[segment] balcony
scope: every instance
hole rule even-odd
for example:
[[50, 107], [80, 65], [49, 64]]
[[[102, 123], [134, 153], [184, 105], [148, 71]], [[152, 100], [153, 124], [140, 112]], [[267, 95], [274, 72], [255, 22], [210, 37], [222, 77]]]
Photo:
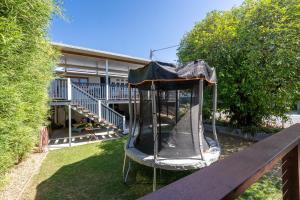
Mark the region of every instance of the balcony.
[[[109, 103], [128, 103], [129, 97], [128, 85], [124, 85], [110, 84], [109, 85], [97, 83], [72, 83], [95, 98], [99, 100], [107, 101]], [[68, 100], [71, 95], [71, 84], [70, 79], [64, 78], [55, 78], [51, 83], [49, 92], [49, 96], [51, 100], [57, 101], [61, 101]], [[132, 93], [132, 98], [134, 94], [135, 93]]]

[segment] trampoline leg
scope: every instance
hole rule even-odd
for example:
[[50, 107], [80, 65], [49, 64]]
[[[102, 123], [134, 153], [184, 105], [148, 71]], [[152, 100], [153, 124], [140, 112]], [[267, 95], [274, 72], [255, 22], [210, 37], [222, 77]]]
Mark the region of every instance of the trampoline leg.
[[122, 172], [123, 176], [124, 181], [125, 179], [125, 170], [127, 158], [126, 154], [124, 154], [124, 159]]
[[156, 177], [157, 179], [156, 175], [157, 177], [156, 172], [156, 167], [152, 168], [154, 169], [153, 174], [153, 191], [156, 191]]
[[128, 167], [124, 181], [126, 184], [127, 182], [127, 181], [130, 169], [131, 169], [131, 162], [129, 159]]

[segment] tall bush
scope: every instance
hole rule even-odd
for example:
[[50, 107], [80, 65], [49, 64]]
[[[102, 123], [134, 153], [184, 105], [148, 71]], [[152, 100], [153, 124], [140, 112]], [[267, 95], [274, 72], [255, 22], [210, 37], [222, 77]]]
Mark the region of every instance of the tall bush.
[[299, 101], [300, 77], [300, 0], [247, 0], [240, 6], [224, 12], [216, 11], [211, 12], [188, 33], [182, 39], [178, 52], [179, 59], [181, 63], [200, 58], [206, 60], [210, 65], [216, 67], [218, 72], [220, 107], [229, 114], [232, 123], [241, 126], [258, 125], [262, 124], [264, 120], [276, 116], [285, 117], [285, 113], [291, 110], [297, 98]]
[[57, 8], [57, 4], [52, 0], [0, 0], [0, 67], [1, 71], [0, 76], [0, 180], [2, 180], [3, 176], [12, 165], [20, 161], [26, 153], [30, 151], [37, 140], [38, 130], [46, 119], [48, 104], [47, 88], [53, 72], [53, 66], [56, 58], [56, 54], [49, 42], [47, 38], [47, 31], [52, 12]]

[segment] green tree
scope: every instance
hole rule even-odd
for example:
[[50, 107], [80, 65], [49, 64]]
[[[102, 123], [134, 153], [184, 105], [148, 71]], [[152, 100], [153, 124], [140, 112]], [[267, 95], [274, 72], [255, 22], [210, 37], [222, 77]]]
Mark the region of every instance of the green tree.
[[56, 58], [56, 53], [52, 48], [47, 38], [48, 25], [53, 11], [57, 10], [58, 6], [56, 2], [52, 0], [0, 0], [0, 67], [1, 71], [0, 76], [0, 185], [2, 179], [8, 168], [22, 159], [26, 153], [30, 151], [36, 142], [39, 129], [46, 120], [48, 105], [48, 101], [47, 88], [53, 73], [53, 68]]
[[205, 19], [201, 21], [188, 33], [182, 39], [178, 52], [179, 59], [182, 63], [201, 58], [205, 60], [212, 66], [216, 67], [218, 73], [220, 108], [228, 113], [231, 119], [231, 123], [241, 126], [257, 125], [261, 125], [265, 119], [275, 116], [285, 117], [285, 113], [289, 111], [299, 97], [300, 79], [300, 42], [299, 38], [300, 32], [300, 0], [247, 0], [240, 6], [224, 12], [214, 11], [208, 14]]

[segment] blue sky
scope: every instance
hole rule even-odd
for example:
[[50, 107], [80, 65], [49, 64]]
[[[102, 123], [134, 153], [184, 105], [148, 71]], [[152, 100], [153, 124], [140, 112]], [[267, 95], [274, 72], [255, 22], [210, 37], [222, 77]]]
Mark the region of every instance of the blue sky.
[[[125, 54], [144, 58], [148, 58], [150, 49], [157, 49], [178, 44], [185, 33], [189, 31], [193, 28], [194, 24], [204, 18], [207, 12], [214, 10], [227, 10], [234, 6], [240, 5], [243, 0], [84, 0], [64, 0], [63, 8], [65, 19], [55, 16], [49, 31], [49, 35], [52, 41], [112, 52]], [[154, 59], [164, 61], [173, 62], [177, 59], [176, 54], [176, 48], [154, 53]]]

